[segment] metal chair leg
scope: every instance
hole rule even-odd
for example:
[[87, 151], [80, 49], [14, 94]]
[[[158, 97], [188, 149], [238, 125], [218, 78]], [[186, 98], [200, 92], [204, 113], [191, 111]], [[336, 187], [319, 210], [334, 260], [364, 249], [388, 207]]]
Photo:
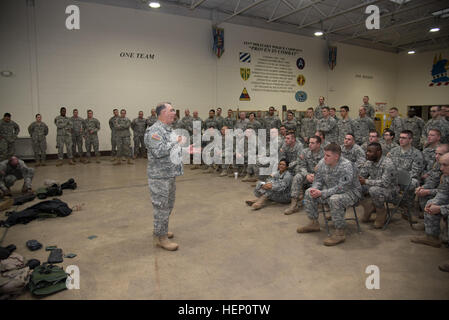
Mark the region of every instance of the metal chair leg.
[[322, 210], [325, 223], [327, 235], [330, 237], [330, 233], [328, 223], [325, 212], [326, 212], [325, 209], [324, 204], [322, 204]]
[[358, 232], [361, 233], [360, 225], [359, 224], [358, 217], [356, 211], [356, 207], [354, 204], [353, 208], [355, 219], [357, 226]]
[[388, 205], [388, 201], [387, 203], [386, 201], [385, 206], [386, 204], [387, 218], [385, 225], [384, 223], [383, 230], [385, 230], [390, 222], [390, 221], [392, 217], [392, 213], [391, 215], [390, 209]]

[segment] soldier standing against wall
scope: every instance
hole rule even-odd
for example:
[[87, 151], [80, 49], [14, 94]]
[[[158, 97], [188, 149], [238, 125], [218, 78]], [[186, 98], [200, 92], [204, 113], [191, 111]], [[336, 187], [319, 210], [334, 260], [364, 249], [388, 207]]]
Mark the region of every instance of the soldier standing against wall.
[[112, 155], [111, 161], [115, 161], [117, 156], [116, 134], [116, 130], [114, 125], [115, 121], [119, 116], [119, 114], [118, 109], [114, 109], [113, 112], [113, 118], [112, 116], [109, 120], [109, 126], [111, 130], [111, 147], [112, 145], [111, 153], [111, 157]]
[[41, 166], [39, 165], [45, 166], [47, 145], [46, 141], [46, 137], [48, 134], [48, 127], [43, 121], [42, 123], [42, 118], [40, 114], [36, 114], [36, 121], [31, 124], [28, 128], [28, 131], [31, 137], [32, 141], [32, 145], [36, 163], [36, 167]]
[[11, 113], [5, 113], [3, 118], [0, 122], [0, 161], [7, 159], [14, 155], [15, 151], [15, 142], [17, 138], [18, 133], [20, 132], [20, 128], [17, 123], [11, 120]]
[[98, 132], [100, 129], [100, 122], [95, 118], [93, 118], [93, 111], [88, 109], [87, 113], [87, 117], [84, 122], [85, 142], [87, 159], [86, 163], [90, 163], [91, 151], [92, 146], [95, 153], [96, 159], [96, 163], [100, 163], [99, 155], [100, 157], [99, 148]]
[[139, 111], [138, 116], [138, 118], [135, 118], [132, 122], [131, 127], [133, 131], [134, 149], [134, 159], [138, 156], [139, 152], [144, 159], [146, 156], [146, 150], [144, 142], [144, 136], [146, 128], [146, 119], [143, 118], [143, 111]]
[[118, 152], [117, 153], [117, 159], [114, 165], [121, 165], [121, 157], [125, 162], [128, 157], [127, 164], [134, 164], [134, 162], [132, 161], [130, 132], [131, 122], [126, 116], [126, 110], [122, 109], [120, 112], [120, 117], [116, 118], [114, 123], [114, 127], [116, 131], [116, 140]]
[[60, 111], [60, 115], [55, 118], [54, 122], [57, 127], [57, 138], [58, 160], [56, 166], [63, 166], [64, 148], [64, 144], [66, 147], [67, 155], [69, 159], [69, 164], [74, 165], [72, 158], [72, 139], [71, 135], [72, 129], [72, 121], [66, 117], [66, 107], [61, 107]]
[[79, 110], [75, 109], [73, 111], [73, 115], [70, 119], [72, 123], [72, 147], [73, 161], [76, 162], [76, 157], [80, 157], [80, 162], [84, 162], [83, 153], [83, 127], [84, 119], [78, 116], [78, 111]]

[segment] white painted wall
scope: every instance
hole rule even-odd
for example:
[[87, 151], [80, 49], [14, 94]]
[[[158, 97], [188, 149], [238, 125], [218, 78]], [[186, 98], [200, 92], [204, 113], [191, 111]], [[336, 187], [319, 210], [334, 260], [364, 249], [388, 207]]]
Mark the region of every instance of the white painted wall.
[[[225, 53], [219, 60], [212, 52], [212, 30], [210, 21], [185, 17], [65, 0], [36, 0], [36, 8], [27, 8], [24, 0], [2, 0], [0, 11], [0, 70], [9, 70], [15, 72], [12, 78], [0, 77], [0, 103], [1, 113], [9, 111], [22, 128], [21, 136], [27, 135], [27, 127], [34, 119], [35, 113], [40, 112], [51, 130], [48, 139], [49, 153], [55, 153], [56, 130], [53, 121], [62, 105], [68, 107], [68, 115], [76, 107], [84, 118], [87, 109], [92, 108], [103, 126], [99, 134], [101, 151], [110, 149], [110, 133], [108, 122], [114, 108], [126, 108], [132, 120], [141, 109], [147, 117], [150, 109], [159, 101], [170, 100], [183, 116], [183, 109], [199, 110], [201, 117], [206, 118], [209, 109], [215, 107], [249, 109], [265, 109], [272, 105], [279, 108], [283, 105], [300, 110], [316, 106], [320, 95], [326, 96], [328, 105], [338, 107], [345, 104], [351, 107], [351, 116], [355, 117], [364, 95], [369, 95], [372, 102], [386, 102], [390, 105], [396, 105], [400, 99], [405, 104], [404, 94], [398, 92], [398, 67], [402, 70], [404, 66], [398, 64], [399, 59], [409, 58], [383, 52], [346, 45], [338, 45], [337, 67], [332, 71], [327, 66], [327, 46], [324, 40], [307, 38], [295, 35], [229, 24], [224, 24], [225, 34]], [[300, 72], [306, 76], [306, 85], [298, 88], [307, 92], [308, 100], [302, 104], [296, 101], [293, 94], [250, 93], [251, 101], [239, 101], [239, 97], [245, 83], [240, 76], [239, 52], [244, 49], [243, 41], [251, 41], [303, 49], [301, 56], [306, 60], [306, 68]], [[71, 4], [78, 4], [81, 12], [81, 30], [70, 31], [65, 28], [65, 7]], [[155, 60], [120, 58], [121, 51], [151, 53], [155, 55]], [[369, 75], [374, 79], [358, 79], [355, 74]], [[293, 64], [298, 57], [291, 57]], [[408, 89], [400, 87], [400, 92]]]

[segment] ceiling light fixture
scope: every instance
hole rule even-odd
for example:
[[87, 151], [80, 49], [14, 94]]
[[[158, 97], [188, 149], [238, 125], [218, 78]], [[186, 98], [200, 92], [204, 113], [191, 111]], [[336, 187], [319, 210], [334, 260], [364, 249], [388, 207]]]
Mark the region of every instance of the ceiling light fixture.
[[413, 50], [409, 50], [408, 53], [410, 55], [417, 53]]
[[438, 27], [433, 27], [428, 31], [431, 32], [436, 32], [440, 31], [440, 28]]
[[159, 2], [155, 1], [151, 1], [150, 3], [149, 1], [149, 5], [151, 8], [155, 8], [156, 9], [161, 7], [159, 6], [161, 6]]
[[323, 35], [323, 32], [321, 31], [317, 31], [313, 34], [318, 37], [319, 37]]

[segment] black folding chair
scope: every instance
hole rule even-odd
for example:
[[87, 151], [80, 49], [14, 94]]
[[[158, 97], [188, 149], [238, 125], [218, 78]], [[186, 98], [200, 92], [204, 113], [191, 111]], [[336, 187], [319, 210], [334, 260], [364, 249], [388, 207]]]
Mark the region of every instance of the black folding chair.
[[[408, 171], [402, 169], [398, 169], [398, 184], [400, 188], [401, 193], [399, 202], [395, 203], [392, 201], [387, 201], [385, 202], [387, 213], [387, 217], [385, 225], [383, 226], [383, 230], [385, 230], [390, 222], [393, 216], [398, 210], [412, 182], [412, 179]], [[408, 217], [411, 229], [413, 228], [411, 212], [410, 208], [408, 208], [407, 213], [406, 213]], [[391, 211], [388, 204], [390, 203], [395, 206]], [[409, 207], [410, 207], [409, 204], [405, 204]]]
[[[356, 208], [359, 204], [359, 202], [358, 202], [352, 206], [354, 214], [354, 218], [345, 218], [346, 221], [352, 220], [356, 221], [358, 233], [362, 233], [361, 230], [357, 215]], [[322, 208], [322, 211], [325, 223], [327, 235], [330, 236], [330, 234], [327, 216], [326, 215], [327, 212], [330, 212], [330, 210], [327, 210], [324, 203], [321, 204]]]

